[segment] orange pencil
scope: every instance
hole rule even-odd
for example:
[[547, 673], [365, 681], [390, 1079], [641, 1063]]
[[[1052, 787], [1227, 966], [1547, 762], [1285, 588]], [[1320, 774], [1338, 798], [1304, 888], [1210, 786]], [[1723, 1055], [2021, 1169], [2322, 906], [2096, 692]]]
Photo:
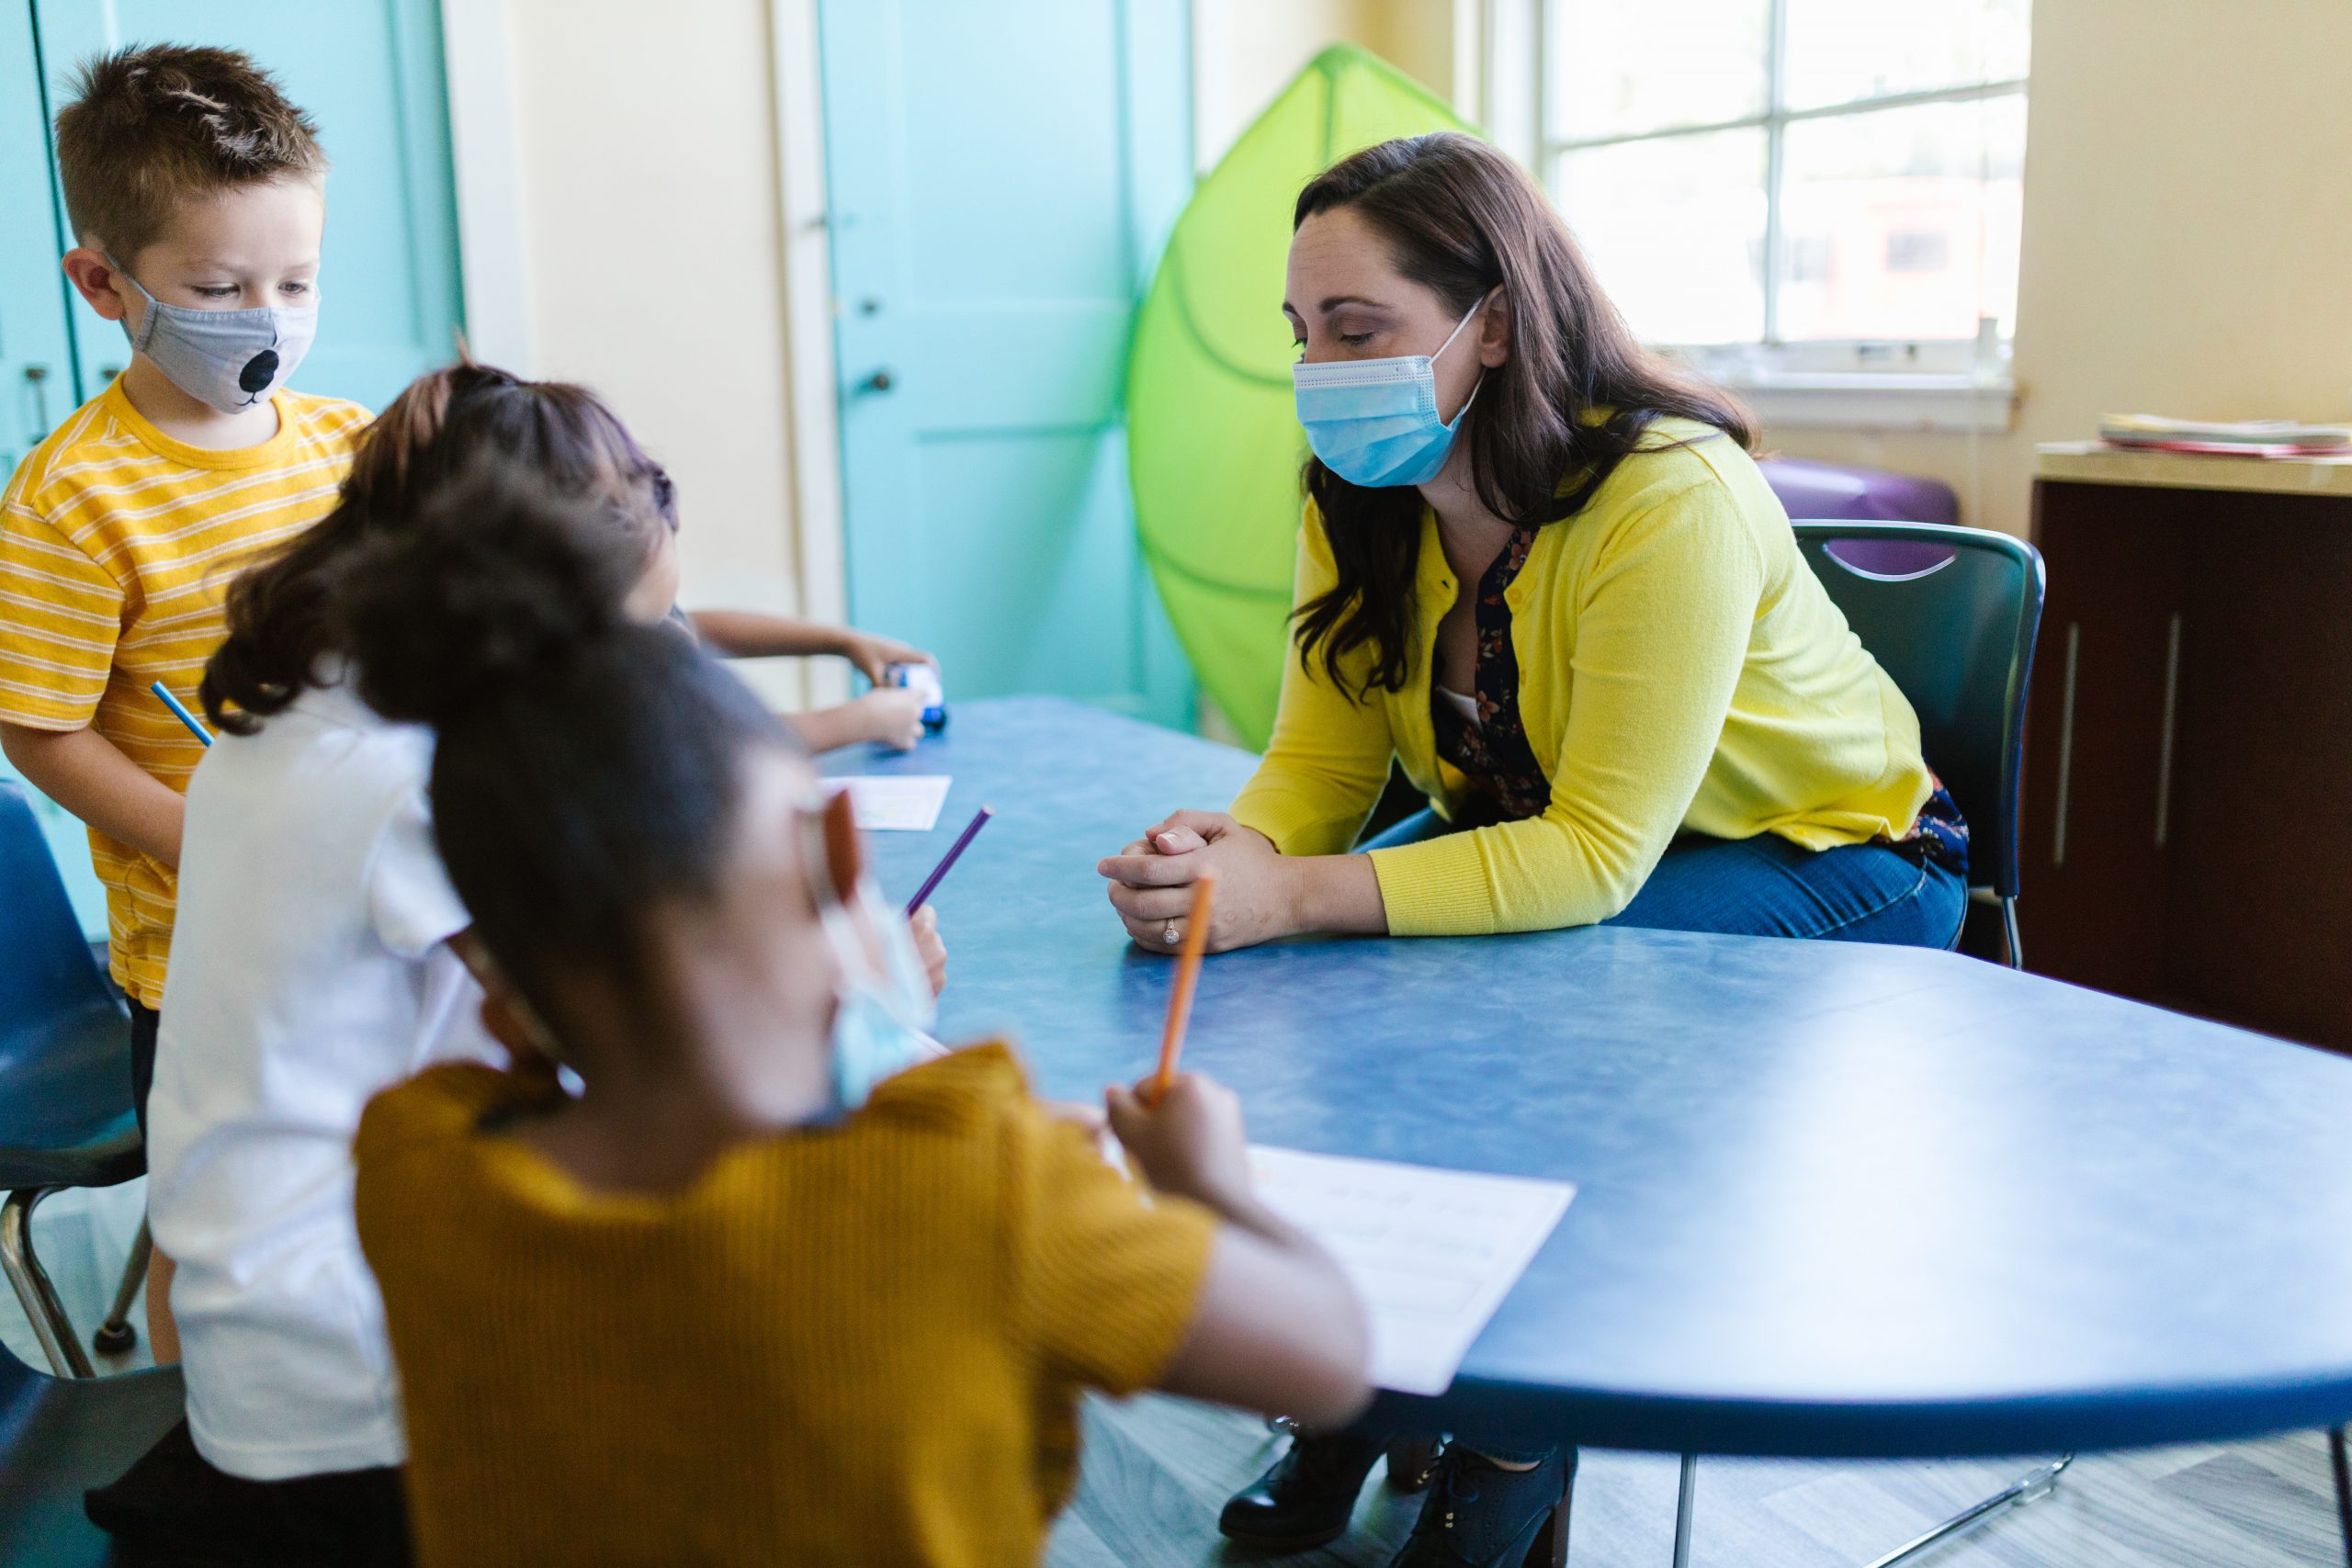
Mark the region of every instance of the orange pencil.
[[1156, 1106], [1170, 1088], [1181, 1052], [1204, 947], [1213, 897], [1214, 876], [1204, 876], [1195, 883], [1176, 980], [1172, 988], [1158, 1067], [1152, 1086], [1151, 1101]]

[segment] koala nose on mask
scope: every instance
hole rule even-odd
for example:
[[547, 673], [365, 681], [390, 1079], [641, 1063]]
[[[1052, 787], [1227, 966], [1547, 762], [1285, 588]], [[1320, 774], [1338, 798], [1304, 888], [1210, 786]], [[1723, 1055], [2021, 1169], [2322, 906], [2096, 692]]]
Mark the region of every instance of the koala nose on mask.
[[269, 387], [278, 368], [279, 357], [275, 349], [264, 349], [254, 356], [244, 367], [239, 376], [239, 388], [250, 394], [257, 394]]

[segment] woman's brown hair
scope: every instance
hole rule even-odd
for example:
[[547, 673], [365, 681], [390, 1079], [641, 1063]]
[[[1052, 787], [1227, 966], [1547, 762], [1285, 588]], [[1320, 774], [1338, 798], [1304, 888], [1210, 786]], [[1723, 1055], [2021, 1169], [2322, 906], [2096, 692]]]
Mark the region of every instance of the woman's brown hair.
[[672, 482], [594, 392], [574, 384], [526, 381], [502, 369], [468, 362], [427, 373], [408, 386], [363, 434], [334, 509], [282, 553], [238, 577], [227, 596], [228, 637], [208, 663], [198, 692], [205, 712], [220, 729], [247, 736], [322, 680], [322, 660], [342, 649], [333, 595], [337, 578], [365, 546], [406, 528], [443, 487], [494, 458], [505, 473], [526, 476], [552, 495], [597, 498], [616, 503], [619, 514], [642, 531], [647, 554], [677, 522]]
[[[1499, 288], [1508, 307], [1508, 360], [1488, 371], [1458, 434], [1481, 504], [1513, 525], [1544, 525], [1574, 517], [1660, 417], [1696, 420], [1752, 448], [1757, 435], [1747, 412], [1725, 393], [1679, 373], [1636, 341], [1599, 286], [1565, 223], [1530, 176], [1502, 153], [1465, 133], [1442, 132], [1382, 142], [1335, 164], [1304, 187], [1295, 208], [1294, 231], [1316, 214], [1344, 208], [1361, 216], [1387, 246], [1391, 262], [1404, 277], [1432, 289], [1459, 319]], [[1293, 612], [1302, 666], [1317, 653], [1333, 685], [1347, 690], [1340, 661], [1361, 646], [1373, 652], [1365, 687], [1400, 692], [1407, 683], [1415, 632], [1412, 598], [1424, 501], [1415, 487], [1356, 487], [1311, 457], [1305, 469], [1306, 488], [1320, 511], [1339, 573], [1336, 585]]]

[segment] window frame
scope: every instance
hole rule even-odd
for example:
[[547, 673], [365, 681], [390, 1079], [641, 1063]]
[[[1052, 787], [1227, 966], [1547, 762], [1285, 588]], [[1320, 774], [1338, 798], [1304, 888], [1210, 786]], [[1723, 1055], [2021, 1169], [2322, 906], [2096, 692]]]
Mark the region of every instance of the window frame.
[[1800, 109], [1787, 107], [1786, 28], [1789, 0], [1767, 0], [1766, 99], [1760, 113], [1607, 135], [1557, 138], [1551, 132], [1550, 44], [1565, 0], [1489, 0], [1487, 8], [1487, 102], [1505, 111], [1498, 138], [1553, 192], [1558, 160], [1575, 152], [1735, 130], [1762, 130], [1766, 140], [1766, 223], [1762, 252], [1764, 318], [1762, 338], [1735, 343], [1654, 344], [1749, 398], [1770, 423], [1785, 425], [2005, 431], [2013, 425], [2018, 392], [2009, 370], [2015, 322], [1984, 318], [1971, 338], [1787, 340], [1779, 337], [1781, 276], [1788, 242], [1782, 209], [1785, 135], [1791, 124], [1933, 104], [1979, 102], [2015, 96], [2030, 103], [2030, 74], [1950, 87], [1888, 93]]

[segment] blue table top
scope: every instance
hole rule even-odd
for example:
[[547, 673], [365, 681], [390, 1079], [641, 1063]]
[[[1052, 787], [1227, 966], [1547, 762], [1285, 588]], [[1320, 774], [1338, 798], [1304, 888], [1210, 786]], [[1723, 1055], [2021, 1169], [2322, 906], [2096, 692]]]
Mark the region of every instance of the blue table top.
[[[1385, 1399], [1419, 1426], [1568, 1439], [1606, 1447], [1797, 1456], [1943, 1455], [2120, 1447], [2334, 1425], [2352, 1409], [2352, 1061], [1947, 953], [1837, 943], [1590, 929], [1502, 938], [1298, 941], [1210, 958], [1202, 976], [1185, 1061], [1238, 1089], [1255, 1140], [1306, 1149], [1575, 1181], [1578, 1196], [1441, 1400]], [[952, 957], [941, 1032], [952, 1042], [1002, 1031], [1023, 1047], [1044, 1093], [1082, 1099], [1150, 1068], [1174, 965], [1129, 945], [1092, 867], [1170, 808], [1222, 807], [1253, 766], [1245, 753], [1047, 698], [962, 703], [947, 734], [903, 758], [848, 753], [828, 772], [949, 773], [956, 782], [934, 831], [870, 836], [885, 891], [909, 893], [980, 803], [998, 813], [934, 897]]]

